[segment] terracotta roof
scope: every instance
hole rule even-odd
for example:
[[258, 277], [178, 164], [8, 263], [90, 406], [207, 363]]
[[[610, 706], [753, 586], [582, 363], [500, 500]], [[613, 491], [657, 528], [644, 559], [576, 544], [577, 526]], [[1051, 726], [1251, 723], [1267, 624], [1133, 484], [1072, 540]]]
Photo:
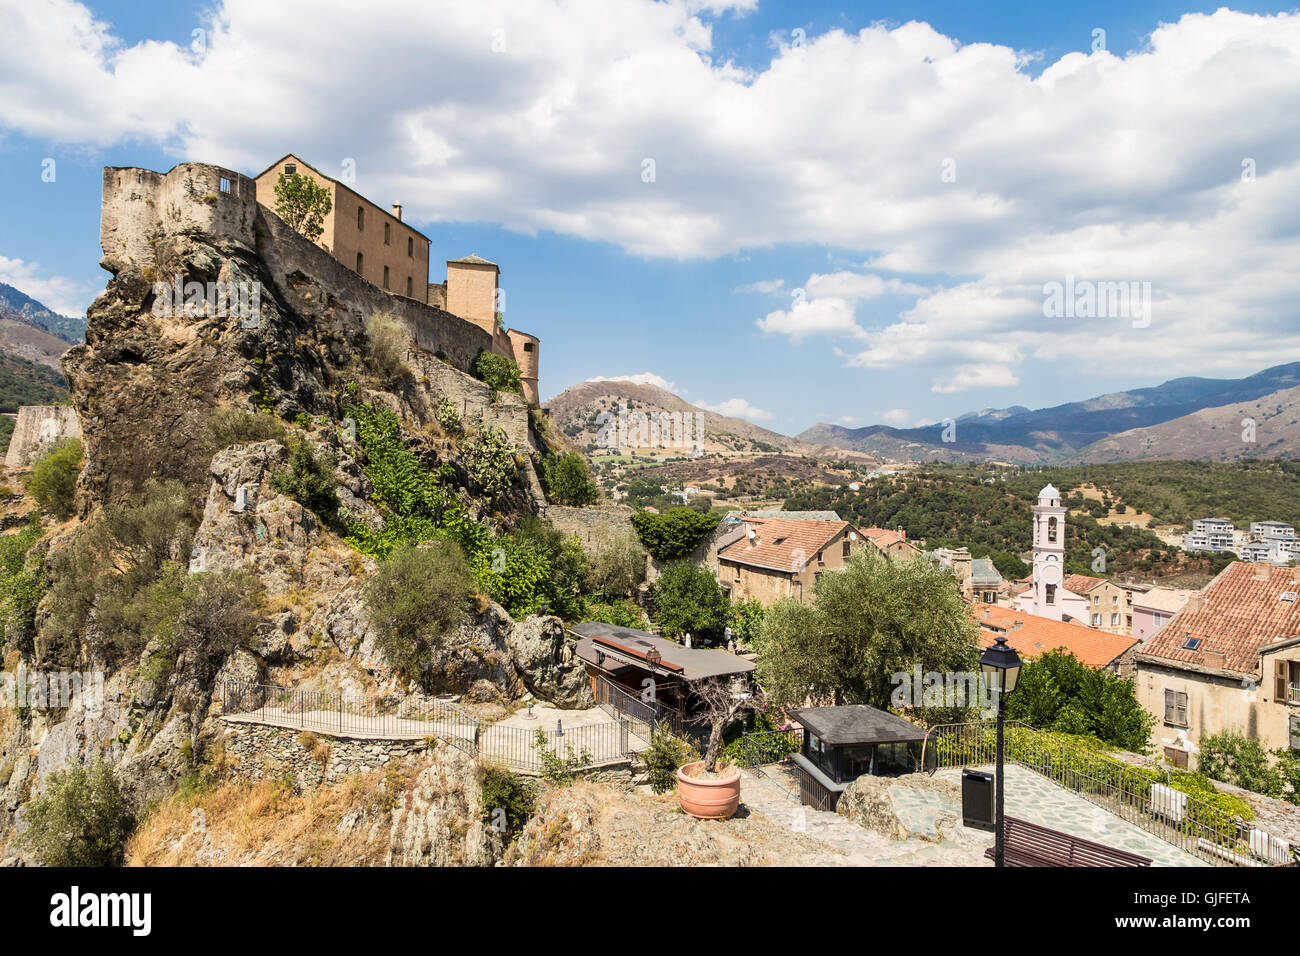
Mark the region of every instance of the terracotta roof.
[[1153, 587], [1140, 596], [1135, 596], [1133, 600], [1133, 607], [1163, 612], [1176, 612], [1182, 609], [1192, 594], [1196, 593], [1194, 589], [1186, 589], [1162, 587]]
[[753, 543], [746, 537], [719, 551], [719, 559], [732, 561], [739, 564], [768, 568], [790, 573], [799, 571], [839, 534], [851, 528], [848, 522], [777, 519], [749, 519], [757, 535]]
[[[1260, 649], [1267, 644], [1300, 636], [1300, 569], [1233, 561], [1201, 592], [1199, 601], [1193, 600], [1147, 643], [1140, 657], [1158, 659], [1163, 663], [1186, 664], [1195, 669], [1221, 670], [1243, 675], [1258, 675]], [[1190, 639], [1195, 645], [1194, 649], [1185, 646]]]
[[1100, 585], [1107, 583], [1106, 579], [1080, 574], [1070, 574], [1065, 576], [1062, 585], [1064, 589], [1078, 595], [1083, 595]]
[[1005, 634], [1008, 643], [1023, 658], [1032, 659], [1061, 647], [1073, 654], [1079, 661], [1091, 667], [1100, 668], [1109, 664], [1139, 641], [1135, 638], [1102, 632], [1078, 623], [1059, 622], [1020, 611], [987, 604], [976, 604], [972, 610], [981, 630], [981, 642], [984, 647], [992, 646], [997, 636]]

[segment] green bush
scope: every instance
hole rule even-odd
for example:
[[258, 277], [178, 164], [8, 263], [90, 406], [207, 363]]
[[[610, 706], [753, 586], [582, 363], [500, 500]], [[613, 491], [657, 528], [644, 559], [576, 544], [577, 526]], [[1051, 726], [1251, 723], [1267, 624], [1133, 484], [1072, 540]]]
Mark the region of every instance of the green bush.
[[502, 431], [496, 428], [486, 427], [461, 442], [461, 458], [472, 483], [488, 502], [494, 502], [514, 485], [518, 470], [515, 460], [515, 450]]
[[677, 639], [689, 631], [695, 639], [719, 639], [727, 625], [730, 604], [712, 573], [683, 562], [675, 562], [668, 565], [651, 587], [651, 595], [655, 610], [654, 618], [666, 637]]
[[700, 759], [700, 755], [687, 741], [663, 731], [656, 731], [652, 736], [649, 747], [637, 756], [637, 761], [646, 774], [652, 791], [656, 794], [663, 794], [673, 791], [677, 785], [676, 772], [683, 765]]
[[387, 383], [411, 374], [405, 363], [406, 354], [411, 344], [407, 332], [395, 317], [385, 311], [368, 314], [364, 321], [367, 347], [366, 360], [372, 371], [381, 382]]
[[646, 553], [634, 536], [625, 533], [604, 542], [590, 561], [585, 589], [607, 602], [614, 602], [631, 596], [646, 576]]
[[424, 548], [405, 543], [392, 551], [365, 587], [364, 600], [368, 616], [375, 630], [379, 650], [404, 678], [429, 685], [435, 650], [443, 635], [466, 617], [466, 605], [473, 587], [473, 579], [460, 548], [453, 541], [439, 540]]
[[559, 457], [548, 455], [544, 458], [541, 477], [548, 499], [555, 504], [573, 506], [586, 506], [594, 503], [598, 497], [598, 491], [590, 476], [587, 460], [575, 451]]
[[553, 786], [567, 786], [575, 781], [579, 771], [589, 766], [592, 762], [592, 757], [585, 747], [575, 752], [572, 744], [567, 745], [564, 752], [560, 752], [558, 741], [553, 745], [545, 729], [538, 728], [534, 733], [533, 747], [542, 765], [541, 777]]
[[283, 422], [273, 414], [265, 411], [252, 411], [232, 406], [223, 406], [216, 409], [209, 418], [207, 431], [208, 445], [211, 453], [237, 444], [249, 444], [271, 440], [286, 442], [287, 432]]
[[519, 366], [512, 359], [484, 350], [480, 350], [473, 363], [471, 371], [474, 376], [487, 384], [494, 390], [516, 393], [522, 397], [523, 393]]
[[189, 555], [191, 546], [190, 511], [185, 489], [179, 482], [148, 482], [142, 490], [140, 501], [106, 507], [64, 546], [51, 552], [51, 608], [42, 633], [63, 664], [73, 664], [82, 649], [83, 635], [96, 658], [110, 664], [134, 660], [158, 629], [168, 626], [172, 598], [163, 601], [163, 594], [175, 595], [184, 569], [178, 560]]
[[627, 601], [617, 601], [612, 603], [604, 604], [599, 603], [587, 605], [585, 619], [589, 621], [595, 621], [632, 628], [642, 628], [643, 622], [640, 610], [634, 605]]
[[134, 822], [120, 791], [112, 765], [101, 761], [88, 768], [78, 765], [53, 773], [47, 781], [44, 792], [27, 805], [25, 813], [28, 827], [18, 838], [18, 845], [32, 852], [41, 865], [49, 867], [111, 867], [123, 864], [125, 844], [133, 828]]
[[271, 485], [276, 491], [293, 499], [316, 515], [327, 525], [337, 525], [339, 513], [339, 502], [334, 471], [336, 461], [333, 453], [326, 449], [315, 449], [312, 443], [302, 439], [292, 439], [289, 446], [290, 455], [287, 468], [277, 471], [271, 478]]
[[457, 435], [462, 433], [464, 428], [463, 421], [454, 401], [447, 397], [443, 397], [438, 400], [435, 412], [436, 419], [444, 430], [450, 434]]
[[513, 837], [523, 826], [534, 811], [536, 802], [536, 789], [533, 783], [503, 768], [490, 765], [480, 765], [478, 774], [481, 789], [482, 815], [483, 822], [500, 830], [509, 837]]
[[1202, 735], [1199, 744], [1198, 770], [1208, 778], [1233, 784], [1244, 789], [1272, 797], [1281, 797], [1286, 787], [1281, 772], [1271, 764], [1269, 753], [1258, 741], [1230, 730], [1218, 734]]
[[631, 516], [631, 522], [641, 542], [653, 557], [661, 561], [671, 561], [689, 556], [695, 549], [716, 527], [720, 519], [718, 515], [700, 514], [688, 508], [673, 508], [659, 514], [643, 511], [639, 511]]
[[1086, 666], [1063, 650], [1052, 650], [1025, 664], [1015, 693], [1007, 698], [1007, 718], [1023, 720], [1035, 727], [1080, 736], [1094, 736], [1111, 746], [1139, 753], [1147, 751], [1154, 718], [1137, 702], [1132, 681], [1115, 674]]
[[70, 517], [74, 509], [76, 482], [82, 466], [83, 454], [82, 441], [77, 438], [63, 438], [55, 442], [51, 450], [34, 464], [27, 482], [28, 490], [44, 510], [61, 520]]

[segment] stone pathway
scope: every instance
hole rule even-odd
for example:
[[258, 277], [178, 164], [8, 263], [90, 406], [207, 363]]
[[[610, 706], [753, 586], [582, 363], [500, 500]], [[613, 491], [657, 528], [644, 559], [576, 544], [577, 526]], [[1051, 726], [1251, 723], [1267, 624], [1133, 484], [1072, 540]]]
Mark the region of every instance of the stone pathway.
[[[1153, 866], [1205, 866], [1209, 864], [1155, 835], [1035, 773], [1022, 767], [1011, 765], [1006, 768], [1005, 792], [1008, 815], [1115, 848], [1132, 852], [1151, 858]], [[936, 778], [960, 781], [961, 768], [944, 768], [935, 773]], [[975, 768], [991, 773], [993, 768], [989, 766]]]
[[[742, 779], [742, 807], [808, 837], [825, 848], [799, 863], [814, 866], [992, 866], [983, 854], [993, 843], [993, 833], [967, 828], [960, 823], [960, 806], [948, 806], [940, 793], [899, 786], [889, 791], [896, 813], [910, 832], [924, 834], [931, 839], [907, 839], [894, 841], [838, 814], [801, 806], [797, 791], [779, 768], [768, 767], [761, 776], [745, 770]], [[1006, 793], [1008, 812], [1015, 817], [1152, 858], [1154, 866], [1205, 866], [1203, 861], [1022, 767], [1007, 767]], [[935, 777], [960, 781], [960, 769], [940, 770]], [[956, 818], [956, 824], [940, 826], [942, 817]]]
[[799, 861], [801, 865], [816, 866], [991, 866], [990, 862], [981, 855], [992, 842], [991, 834], [965, 828], [958, 823], [951, 839], [940, 843], [917, 839], [893, 841], [838, 814], [801, 806], [796, 789], [791, 794], [781, 773], [774, 768], [767, 768], [763, 777], [746, 770], [742, 778], [742, 805], [751, 813], [760, 814], [806, 836], [824, 847], [825, 851]]

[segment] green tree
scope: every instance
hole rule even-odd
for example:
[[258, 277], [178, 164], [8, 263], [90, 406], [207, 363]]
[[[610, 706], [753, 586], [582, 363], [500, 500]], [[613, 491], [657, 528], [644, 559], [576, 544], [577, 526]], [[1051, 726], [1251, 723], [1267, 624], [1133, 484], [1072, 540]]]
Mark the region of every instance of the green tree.
[[70, 517], [74, 509], [76, 483], [82, 466], [83, 449], [81, 440], [76, 438], [63, 438], [54, 443], [50, 451], [34, 464], [27, 482], [28, 489], [43, 509], [61, 520]]
[[1283, 796], [1285, 785], [1282, 773], [1270, 763], [1269, 753], [1257, 740], [1231, 730], [1215, 734], [1202, 735], [1199, 744], [1198, 770], [1212, 779], [1233, 784], [1247, 790], [1273, 797]]
[[271, 479], [271, 485], [276, 491], [293, 499], [315, 514], [327, 525], [335, 525], [338, 519], [339, 503], [337, 492], [337, 481], [334, 474], [335, 460], [333, 453], [327, 449], [316, 449], [310, 441], [295, 438], [290, 441], [288, 467], [276, 472]]
[[375, 630], [379, 650], [404, 678], [429, 686], [442, 637], [466, 616], [466, 606], [473, 587], [473, 579], [459, 546], [450, 541], [437, 540], [426, 546], [404, 544], [394, 549], [365, 587], [364, 601], [368, 616]]
[[1086, 666], [1062, 649], [1047, 651], [1023, 666], [1016, 692], [1007, 698], [1006, 711], [1008, 718], [1022, 720], [1038, 728], [1093, 738], [1107, 745], [1141, 753], [1147, 749], [1154, 720], [1137, 701], [1132, 681], [1115, 674]]
[[124, 863], [124, 846], [135, 824], [121, 794], [112, 764], [100, 760], [89, 768], [76, 764], [51, 775], [42, 794], [28, 803], [25, 813], [28, 827], [18, 839], [19, 845], [33, 852], [38, 862], [47, 867], [111, 867]]
[[596, 485], [591, 478], [587, 461], [583, 456], [574, 451], [559, 457], [548, 455], [543, 461], [542, 475], [547, 496], [553, 503], [572, 506], [586, 506], [594, 503], [598, 497]]
[[651, 587], [651, 595], [655, 609], [654, 619], [666, 636], [678, 640], [688, 631], [695, 640], [716, 640], [720, 638], [728, 621], [730, 607], [728, 599], [719, 586], [713, 574], [703, 569], [698, 569], [686, 562], [673, 562], [668, 565]]
[[328, 188], [319, 184], [311, 177], [296, 172], [288, 175], [281, 173], [273, 189], [276, 198], [275, 211], [291, 228], [312, 242], [317, 241], [323, 232], [325, 220], [332, 208], [332, 200]]
[[[918, 664], [923, 673], [973, 672], [978, 668], [977, 627], [950, 571], [926, 561], [893, 561], [864, 549], [852, 553], [843, 571], [821, 575], [813, 585], [814, 602], [808, 605], [786, 598], [768, 608], [756, 642], [759, 678], [772, 705], [782, 707], [801, 706], [806, 699], [831, 704], [863, 703], [881, 707], [890, 706], [897, 673], [910, 674]], [[964, 716], [926, 708], [920, 716], [934, 721]]]
[[634, 536], [628, 532], [605, 540], [590, 561], [586, 590], [607, 602], [630, 597], [646, 576], [646, 553]]
[[497, 391], [513, 392], [522, 396], [523, 392], [519, 367], [512, 359], [481, 349], [476, 356], [471, 369], [473, 375]]
[[632, 515], [630, 520], [640, 540], [653, 557], [662, 561], [671, 561], [687, 557], [717, 526], [721, 516], [709, 514], [700, 514], [688, 508], [680, 507], [657, 514], [640, 510]]

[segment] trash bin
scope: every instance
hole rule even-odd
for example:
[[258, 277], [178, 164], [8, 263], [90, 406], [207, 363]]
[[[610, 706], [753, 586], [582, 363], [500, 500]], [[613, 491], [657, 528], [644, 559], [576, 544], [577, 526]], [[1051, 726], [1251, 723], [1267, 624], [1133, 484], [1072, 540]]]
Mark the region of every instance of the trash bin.
[[962, 804], [963, 824], [968, 827], [990, 831], [995, 831], [994, 774], [965, 769], [962, 773]]

